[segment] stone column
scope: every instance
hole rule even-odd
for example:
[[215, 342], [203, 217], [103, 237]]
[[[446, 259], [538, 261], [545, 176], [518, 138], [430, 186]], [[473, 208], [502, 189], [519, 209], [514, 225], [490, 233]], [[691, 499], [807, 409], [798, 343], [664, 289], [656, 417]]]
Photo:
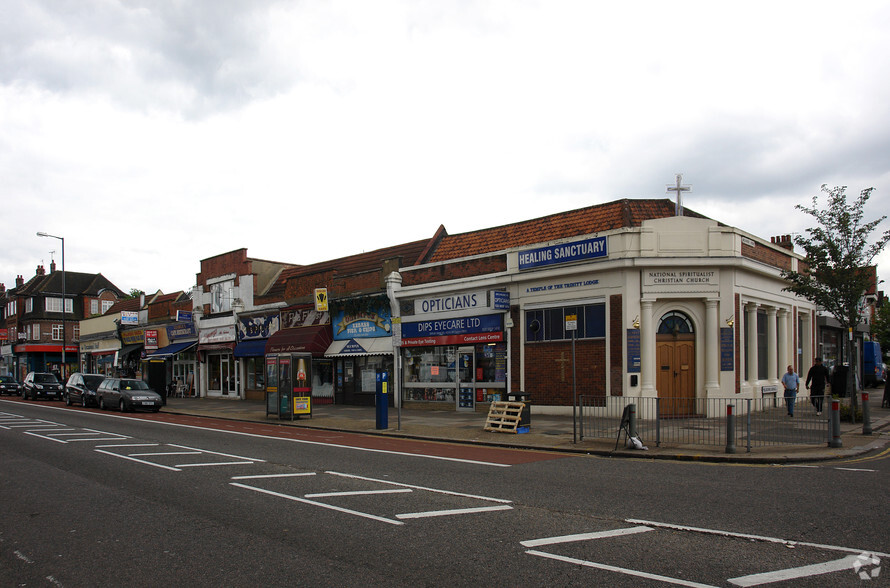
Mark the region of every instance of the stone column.
[[747, 323], [747, 339], [746, 343], [748, 360], [746, 367], [746, 378], [750, 386], [753, 387], [758, 379], [758, 359], [757, 336], [757, 304], [749, 302], [745, 307]]
[[719, 380], [719, 358], [720, 354], [719, 335], [719, 323], [718, 300], [709, 298], [706, 303], [705, 348], [705, 384], [706, 396], [718, 396], [720, 387]]
[[[767, 364], [768, 362], [767, 378], [771, 384], [778, 384], [779, 379], [778, 356], [777, 319], [777, 309], [773, 306], [767, 307]], [[784, 370], [786, 364], [780, 367]]]
[[653, 300], [641, 300], [640, 325], [641, 349], [641, 376], [642, 382], [641, 393], [642, 397], [656, 397], [655, 376], [656, 364], [655, 333], [657, 326], [654, 322], [653, 315]]

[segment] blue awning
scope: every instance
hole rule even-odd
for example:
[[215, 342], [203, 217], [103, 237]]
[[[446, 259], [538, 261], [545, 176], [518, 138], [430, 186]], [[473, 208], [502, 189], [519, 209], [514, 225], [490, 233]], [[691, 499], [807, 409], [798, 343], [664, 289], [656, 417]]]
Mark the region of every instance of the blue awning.
[[164, 347], [147, 354], [145, 358], [150, 360], [154, 359], [167, 359], [171, 358], [175, 355], [188, 350], [197, 345], [197, 341], [191, 341], [177, 342]]
[[264, 356], [267, 339], [255, 339], [239, 342], [236, 346], [233, 353], [235, 358], [250, 357], [260, 357]]

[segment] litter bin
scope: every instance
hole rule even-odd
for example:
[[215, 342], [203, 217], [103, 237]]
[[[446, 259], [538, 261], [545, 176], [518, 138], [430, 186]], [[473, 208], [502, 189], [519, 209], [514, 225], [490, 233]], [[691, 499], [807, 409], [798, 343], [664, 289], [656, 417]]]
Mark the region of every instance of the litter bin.
[[523, 402], [525, 405], [520, 414], [520, 419], [519, 426], [530, 426], [530, 394], [523, 392], [519, 392], [517, 393], [510, 393], [506, 394], [506, 400], [509, 402]]

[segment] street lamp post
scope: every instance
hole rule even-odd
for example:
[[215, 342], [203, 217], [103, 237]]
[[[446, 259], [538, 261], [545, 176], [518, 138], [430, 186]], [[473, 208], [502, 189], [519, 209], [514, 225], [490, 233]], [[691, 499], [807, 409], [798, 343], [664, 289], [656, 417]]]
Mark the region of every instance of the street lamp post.
[[67, 294], [66, 289], [65, 254], [64, 238], [48, 234], [44, 232], [37, 232], [37, 236], [44, 237], [55, 238], [61, 240], [62, 254], [62, 366], [61, 373], [63, 380], [66, 376], [66, 352], [67, 340], [66, 317], [66, 298]]

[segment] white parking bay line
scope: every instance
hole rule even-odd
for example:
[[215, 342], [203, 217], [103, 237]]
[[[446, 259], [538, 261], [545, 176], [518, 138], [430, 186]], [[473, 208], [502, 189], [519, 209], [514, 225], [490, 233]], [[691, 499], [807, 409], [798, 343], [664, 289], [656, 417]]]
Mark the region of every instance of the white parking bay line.
[[569, 563], [581, 566], [599, 569], [647, 579], [651, 579], [671, 584], [696, 588], [717, 588], [716, 586], [687, 581], [680, 579], [663, 576], [599, 563], [563, 556], [548, 553], [535, 550], [529, 550], [525, 553], [541, 557]]
[[203, 453], [199, 451], [180, 451], [178, 452], [158, 452], [136, 453], [127, 454], [134, 457], [163, 456], [184, 455], [197, 455]]
[[818, 575], [853, 569], [857, 556], [850, 555], [841, 559], [823, 563], [757, 574], [734, 578], [727, 580], [732, 584], [745, 587], [758, 586], [763, 584], [793, 580]]
[[525, 547], [537, 547], [572, 542], [592, 540], [615, 537], [651, 531], [654, 529], [644, 526], [636, 526], [636, 527], [616, 529], [607, 531], [568, 535], [524, 541], [519, 542]]
[[508, 510], [514, 509], [509, 505], [496, 505], [498, 506], [468, 508], [421, 512], [397, 514], [395, 518], [402, 519], [413, 519], [433, 517], [457, 515], [462, 514], [471, 514], [485, 512]]
[[113, 452], [105, 451], [101, 449], [95, 449], [95, 451], [101, 453], [115, 457], [140, 463], [172, 471], [182, 471], [175, 467], [170, 467], [144, 460], [139, 459], [132, 457], [118, 454]]
[[332, 492], [308, 494], [304, 495], [307, 498], [335, 497], [354, 496], [388, 494], [401, 493], [412, 493], [411, 489], [404, 488], [404, 489], [375, 490], [363, 491], [352, 491]]
[[246, 465], [255, 464], [255, 461], [239, 461], [237, 462], [216, 462], [198, 463], [176, 464], [176, 468], [195, 467], [221, 466], [234, 465]]
[[452, 491], [438, 489], [396, 482], [388, 480], [377, 479], [363, 476], [348, 474], [331, 471], [327, 471], [326, 473], [337, 476], [354, 479], [368, 481], [420, 490], [460, 497], [477, 499], [487, 501], [505, 503], [511, 503], [512, 501], [508, 500], [469, 494]]
[[871, 550], [808, 542], [803, 542], [771, 537], [702, 528], [643, 520], [631, 519], [625, 519], [626, 522], [640, 524], [658, 528], [662, 528], [707, 534], [780, 544], [786, 545], [812, 547], [825, 550], [845, 552], [854, 554], [869, 553], [881, 558], [890, 557], [890, 554]]
[[319, 507], [374, 520], [395, 525], [403, 525], [403, 522], [344, 508], [318, 502], [295, 496], [285, 494], [234, 482], [230, 482], [230, 485], [237, 487], [262, 493], [269, 495], [294, 501]]
[[255, 462], [264, 462], [265, 460], [237, 455], [230, 454], [201, 449], [197, 448], [174, 444], [169, 444], [170, 447], [174, 447], [187, 450], [200, 451], [204, 453], [226, 457], [230, 457], [236, 459], [249, 460]]
[[237, 480], [261, 479], [274, 478], [296, 477], [307, 476], [315, 476], [316, 472], [302, 472], [300, 473], [269, 474], [257, 475], [234, 476], [230, 479]]

